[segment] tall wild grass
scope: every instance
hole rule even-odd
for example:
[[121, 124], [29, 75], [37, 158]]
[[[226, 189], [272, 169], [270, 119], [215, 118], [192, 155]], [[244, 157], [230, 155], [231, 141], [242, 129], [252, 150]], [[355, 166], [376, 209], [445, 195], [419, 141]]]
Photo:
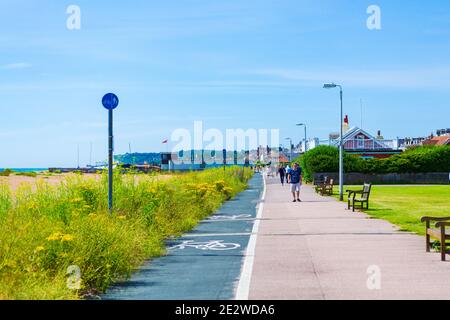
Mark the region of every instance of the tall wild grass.
[[[78, 299], [89, 293], [103, 292], [114, 282], [127, 277], [147, 259], [165, 254], [164, 241], [169, 237], [178, 236], [196, 226], [198, 222], [213, 212], [224, 202], [244, 190], [252, 174], [250, 170], [239, 168], [227, 168], [225, 172], [221, 169], [214, 169], [201, 172], [180, 174], [169, 177], [125, 175], [115, 172], [114, 188], [115, 210], [111, 216], [107, 208], [107, 175], [98, 180], [81, 176], [68, 176], [60, 185], [54, 186], [39, 180], [35, 185], [23, 185], [13, 193], [6, 184], [0, 185], [0, 299]], [[67, 272], [70, 265], [80, 269], [79, 287], [69, 286], [70, 276]]]

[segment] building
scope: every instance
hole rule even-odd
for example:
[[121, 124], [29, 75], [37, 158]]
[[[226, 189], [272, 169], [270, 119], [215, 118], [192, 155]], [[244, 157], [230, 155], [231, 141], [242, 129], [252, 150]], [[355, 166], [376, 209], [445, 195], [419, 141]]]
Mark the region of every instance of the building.
[[[387, 140], [382, 137], [379, 130], [377, 137], [374, 136], [362, 129], [357, 127], [353, 127], [347, 130], [343, 137], [344, 150], [348, 153], [360, 156], [364, 158], [387, 158], [393, 155], [403, 153], [398, 147], [398, 143], [397, 139], [391, 140]], [[336, 140], [330, 140], [330, 145], [339, 146], [339, 138]]]
[[290, 163], [289, 159], [284, 154], [280, 154], [279, 157], [279, 164], [284, 165], [286, 165]]
[[398, 139], [398, 148], [404, 151], [409, 148], [413, 147], [422, 146], [423, 142], [428, 139], [425, 137], [412, 138], [408, 137], [409, 138], [404, 138]]
[[411, 138], [398, 139], [399, 143], [399, 149], [405, 150], [408, 148], [425, 145], [449, 145], [450, 129], [441, 129], [436, 131], [436, 138], [432, 133], [429, 137]]
[[443, 129], [437, 130], [437, 136], [450, 136], [450, 128], [448, 129]]
[[450, 135], [445, 135], [443, 136], [431, 137], [423, 142], [423, 145], [442, 146], [450, 146]]
[[[323, 141], [320, 141], [319, 138], [309, 138], [306, 145], [307, 146], [307, 150], [311, 150], [317, 147], [322, 144], [323, 144]], [[329, 142], [329, 140], [325, 141], [328, 142]], [[304, 146], [303, 149], [304, 150], [305, 150]]]

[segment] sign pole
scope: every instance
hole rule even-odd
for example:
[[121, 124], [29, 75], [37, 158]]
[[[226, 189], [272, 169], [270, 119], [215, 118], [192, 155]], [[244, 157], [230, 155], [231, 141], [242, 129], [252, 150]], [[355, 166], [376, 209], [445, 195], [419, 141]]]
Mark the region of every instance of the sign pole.
[[115, 94], [109, 93], [103, 97], [102, 102], [103, 106], [108, 110], [108, 207], [111, 214], [113, 211], [113, 162], [114, 158], [113, 157], [114, 147], [113, 124], [113, 111], [119, 104], [119, 99]]
[[113, 207], [113, 154], [114, 150], [113, 125], [113, 110], [109, 110], [108, 112], [109, 116], [109, 123], [108, 127], [109, 131], [109, 144], [108, 151], [109, 149], [108, 162], [108, 207], [110, 212], [112, 213]]

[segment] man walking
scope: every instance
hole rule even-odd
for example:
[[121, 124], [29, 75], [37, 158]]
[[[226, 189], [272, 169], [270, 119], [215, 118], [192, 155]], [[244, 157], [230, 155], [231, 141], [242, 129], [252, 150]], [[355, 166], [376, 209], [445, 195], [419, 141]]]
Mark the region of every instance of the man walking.
[[293, 203], [294, 202], [301, 202], [300, 195], [301, 186], [302, 182], [302, 170], [297, 162], [296, 164], [295, 162], [293, 169], [292, 169], [288, 172], [290, 179], [291, 187], [291, 191], [293, 195], [294, 199]]
[[286, 175], [286, 170], [283, 165], [280, 165], [279, 169], [278, 170], [278, 174], [279, 174], [282, 186], [284, 186], [285, 179]]

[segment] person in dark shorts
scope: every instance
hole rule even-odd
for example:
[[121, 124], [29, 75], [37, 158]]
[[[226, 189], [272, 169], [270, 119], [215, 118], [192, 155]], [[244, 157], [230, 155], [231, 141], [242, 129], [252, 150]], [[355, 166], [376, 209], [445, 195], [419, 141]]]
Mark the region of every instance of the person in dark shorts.
[[293, 202], [301, 202], [300, 196], [300, 192], [302, 183], [302, 170], [297, 162], [296, 164], [295, 162], [293, 169], [290, 169], [288, 173], [290, 178], [291, 190], [294, 200]]

